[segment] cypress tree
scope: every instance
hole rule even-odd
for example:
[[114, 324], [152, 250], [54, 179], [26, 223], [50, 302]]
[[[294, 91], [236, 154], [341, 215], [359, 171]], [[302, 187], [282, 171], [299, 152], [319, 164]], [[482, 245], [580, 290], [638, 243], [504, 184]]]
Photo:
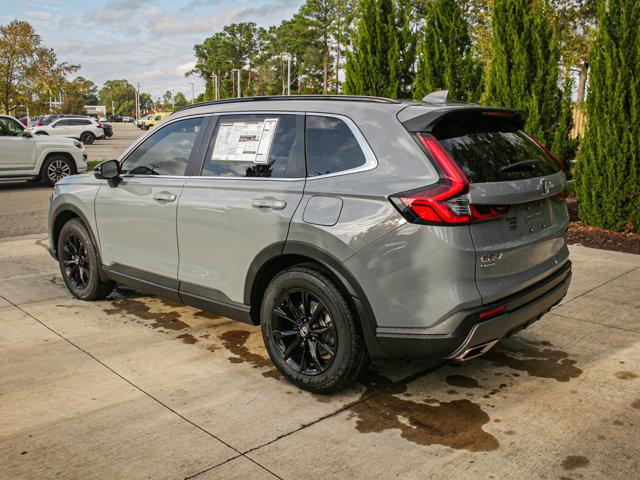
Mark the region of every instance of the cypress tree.
[[352, 50], [347, 52], [345, 68], [345, 74], [344, 93], [354, 95], [370, 95], [397, 98], [401, 91], [401, 85], [400, 78], [402, 74], [399, 32], [397, 28], [397, 19], [396, 10], [393, 0], [361, 0], [358, 9], [358, 20], [352, 46]]
[[577, 190], [581, 220], [587, 224], [611, 230], [640, 232], [640, 4], [635, 0], [598, 0], [597, 31], [590, 53], [591, 71], [587, 101], [588, 122], [577, 167]]
[[563, 115], [566, 98], [559, 86], [559, 65], [560, 55], [556, 37], [548, 18], [550, 13], [544, 0], [494, 0], [492, 19], [492, 42], [494, 54], [486, 76], [485, 103], [496, 106], [521, 109], [530, 113], [525, 129], [539, 140], [556, 151], [560, 158], [565, 161], [558, 149], [565, 152], [571, 127]]
[[434, 0], [424, 5], [424, 16], [425, 22], [418, 48], [418, 65], [415, 85], [414, 98], [420, 100], [427, 94], [434, 91], [444, 89], [449, 90], [449, 97], [456, 100], [477, 101], [481, 92], [482, 66], [474, 60], [471, 41], [468, 30], [469, 26], [456, 0]]

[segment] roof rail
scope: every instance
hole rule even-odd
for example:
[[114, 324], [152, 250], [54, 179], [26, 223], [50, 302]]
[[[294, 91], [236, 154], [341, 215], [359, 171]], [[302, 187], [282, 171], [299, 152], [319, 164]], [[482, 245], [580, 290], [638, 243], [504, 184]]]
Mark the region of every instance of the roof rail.
[[344, 101], [395, 104], [401, 103], [399, 101], [383, 97], [367, 96], [345, 95], [284, 95], [280, 96], [261, 96], [234, 98], [207, 101], [185, 106], [173, 113], [197, 107], [205, 106], [259, 101], [289, 101], [312, 100]]

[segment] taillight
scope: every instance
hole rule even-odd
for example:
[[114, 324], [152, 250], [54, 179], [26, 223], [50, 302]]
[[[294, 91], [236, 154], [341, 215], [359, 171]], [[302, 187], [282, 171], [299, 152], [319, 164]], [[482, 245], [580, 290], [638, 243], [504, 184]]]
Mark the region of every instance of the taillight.
[[561, 170], [565, 170], [565, 166], [563, 162], [559, 159], [543, 144], [530, 134], [525, 134], [544, 151], [558, 166]]
[[462, 224], [478, 220], [483, 220], [499, 217], [506, 213], [509, 207], [499, 207], [475, 205], [470, 205], [466, 194], [469, 190], [469, 181], [455, 161], [443, 147], [436, 138], [429, 134], [418, 134], [417, 137], [435, 162], [434, 166], [438, 172], [439, 178], [438, 182], [423, 189], [415, 190], [390, 196], [390, 200], [408, 221], [417, 223]]
[[551, 197], [553, 201], [566, 201], [566, 200], [568, 196], [565, 191], [561, 191], [561, 192]]
[[103, 125], [99, 122], [97, 122], [97, 127], [101, 129], [103, 128]]

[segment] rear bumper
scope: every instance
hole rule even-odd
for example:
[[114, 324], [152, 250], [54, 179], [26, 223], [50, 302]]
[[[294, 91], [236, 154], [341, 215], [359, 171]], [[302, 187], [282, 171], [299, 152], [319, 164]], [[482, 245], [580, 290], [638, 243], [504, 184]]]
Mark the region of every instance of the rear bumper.
[[[571, 280], [571, 262], [567, 261], [561, 268], [541, 281], [526, 289], [482, 307], [459, 312], [435, 327], [427, 328], [378, 328], [376, 336], [380, 345], [389, 356], [401, 358], [460, 358], [465, 354], [465, 359], [483, 353], [499, 340], [527, 327], [545, 314], [565, 296]], [[498, 306], [505, 306], [504, 313], [485, 321], [479, 317], [481, 312]]]

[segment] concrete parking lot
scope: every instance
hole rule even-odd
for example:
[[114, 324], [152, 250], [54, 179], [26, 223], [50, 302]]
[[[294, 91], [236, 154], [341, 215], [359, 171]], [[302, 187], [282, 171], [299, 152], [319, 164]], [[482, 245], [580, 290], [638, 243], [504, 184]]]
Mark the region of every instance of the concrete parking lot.
[[[10, 237], [45, 232], [47, 227], [47, 215], [51, 188], [29, 182], [22, 179], [16, 180], [0, 180], [0, 199], [2, 207], [0, 209], [0, 238]], [[129, 123], [113, 123], [114, 136], [106, 140], [97, 140], [94, 144], [86, 146], [89, 161], [99, 161], [116, 158], [144, 132]]]
[[373, 365], [358, 386], [333, 397], [304, 393], [283, 380], [267, 358], [258, 328], [128, 290], [117, 290], [108, 301], [85, 303], [73, 299], [64, 287], [55, 262], [48, 255], [45, 235], [32, 235], [0, 242], [0, 478], [192, 478], [204, 479], [389, 478], [593, 478], [640, 478], [640, 256], [573, 247], [574, 280], [565, 302], [527, 330], [507, 340], [483, 358], [459, 365], [447, 364], [435, 368], [411, 361]]

